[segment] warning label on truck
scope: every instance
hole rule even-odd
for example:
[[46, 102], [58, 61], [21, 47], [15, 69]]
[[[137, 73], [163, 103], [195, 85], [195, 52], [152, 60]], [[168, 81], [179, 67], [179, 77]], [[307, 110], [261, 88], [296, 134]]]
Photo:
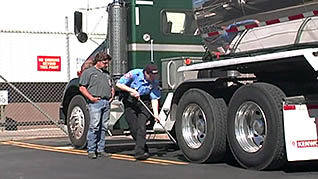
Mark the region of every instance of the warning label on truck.
[[314, 147], [318, 147], [318, 140], [299, 140], [301, 141], [297, 141], [297, 148], [303, 148]]
[[59, 56], [38, 56], [37, 59], [37, 65], [38, 71], [61, 71], [61, 57]]

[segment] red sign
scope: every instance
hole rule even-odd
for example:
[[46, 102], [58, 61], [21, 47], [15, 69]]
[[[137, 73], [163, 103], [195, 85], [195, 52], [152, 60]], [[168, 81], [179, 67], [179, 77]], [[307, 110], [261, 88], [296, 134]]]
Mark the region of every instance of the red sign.
[[59, 56], [38, 56], [37, 59], [37, 67], [38, 71], [61, 71], [61, 57]]
[[318, 140], [314, 139], [315, 140], [303, 140], [297, 141], [297, 148], [305, 148], [314, 147], [318, 147]]

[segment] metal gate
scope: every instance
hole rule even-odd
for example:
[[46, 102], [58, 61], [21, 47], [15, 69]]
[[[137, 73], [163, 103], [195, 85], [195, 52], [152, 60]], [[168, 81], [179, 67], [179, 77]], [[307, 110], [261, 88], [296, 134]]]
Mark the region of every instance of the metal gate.
[[31, 82], [24, 83], [20, 82], [10, 83], [5, 78], [0, 75], [0, 80], [5, 82], [0, 82], [0, 141], [17, 140], [31, 138], [66, 137], [67, 133], [66, 127], [59, 121], [59, 106], [66, 83], [61, 82], [39, 83], [29, 83]]

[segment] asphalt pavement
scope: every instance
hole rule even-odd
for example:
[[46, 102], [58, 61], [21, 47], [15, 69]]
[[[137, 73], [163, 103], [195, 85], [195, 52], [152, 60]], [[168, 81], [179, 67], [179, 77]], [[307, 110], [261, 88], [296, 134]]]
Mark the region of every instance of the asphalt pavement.
[[67, 138], [40, 139], [0, 142], [0, 179], [39, 179], [74, 178], [78, 179], [85, 178], [110, 178], [114, 179], [121, 178], [138, 179], [142, 178], [161, 179], [173, 178], [192, 179], [202, 178], [231, 179], [233, 178], [238, 179], [256, 178], [261, 179], [265, 178], [292, 179], [314, 179], [318, 178], [318, 162], [311, 162], [291, 163], [281, 170], [273, 171], [257, 171], [247, 170], [240, 167], [230, 157], [223, 162], [212, 164], [198, 164], [190, 163], [183, 157], [182, 153], [171, 141], [164, 139], [152, 139], [147, 142], [150, 148], [151, 157], [145, 161], [136, 161], [133, 156], [134, 142], [128, 137], [124, 136], [121, 138], [112, 138], [112, 140], [107, 140], [106, 150], [112, 153], [111, 158], [99, 158], [95, 160], [88, 159], [86, 151], [72, 148]]

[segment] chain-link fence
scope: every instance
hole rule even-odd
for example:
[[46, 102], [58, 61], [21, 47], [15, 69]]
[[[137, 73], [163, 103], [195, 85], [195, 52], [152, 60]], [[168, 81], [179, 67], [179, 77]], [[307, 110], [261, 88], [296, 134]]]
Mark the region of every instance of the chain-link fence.
[[10, 83], [5, 78], [0, 75], [0, 81], [5, 81], [0, 83], [0, 141], [15, 140], [29, 138], [63, 137], [68, 135], [64, 125], [59, 118], [59, 107], [63, 94], [66, 83], [58, 82], [42, 83]]

